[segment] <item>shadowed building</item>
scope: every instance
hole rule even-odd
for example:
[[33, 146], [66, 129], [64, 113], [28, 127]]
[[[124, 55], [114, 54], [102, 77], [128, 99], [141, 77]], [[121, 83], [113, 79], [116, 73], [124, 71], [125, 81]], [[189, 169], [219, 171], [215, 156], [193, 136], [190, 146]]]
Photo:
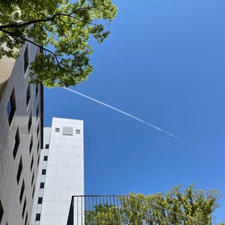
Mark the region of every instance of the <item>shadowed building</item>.
[[21, 51], [21, 56], [15, 60], [10, 58], [4, 57], [0, 60], [0, 224], [4, 225], [7, 224], [14, 225], [27, 224], [30, 220], [36, 181], [37, 171], [40, 154], [40, 149], [42, 145], [43, 115], [43, 88], [41, 85], [29, 84], [29, 65], [35, 58], [39, 50], [37, 47], [26, 43]]

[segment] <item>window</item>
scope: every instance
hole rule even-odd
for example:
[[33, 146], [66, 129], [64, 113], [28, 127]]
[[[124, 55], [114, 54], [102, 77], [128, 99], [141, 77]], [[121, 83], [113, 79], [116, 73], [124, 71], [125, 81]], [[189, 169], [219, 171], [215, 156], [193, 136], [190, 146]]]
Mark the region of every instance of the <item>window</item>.
[[35, 219], [36, 221], [40, 221], [41, 214], [39, 212], [37, 215], [36, 213], [36, 218]]
[[45, 147], [45, 149], [49, 149], [49, 144], [46, 144]]
[[23, 179], [23, 183], [21, 189], [19, 199], [21, 204], [21, 202], [23, 197], [25, 186], [24, 181]]
[[34, 171], [32, 175], [31, 185], [33, 185], [34, 177]]
[[30, 170], [32, 170], [33, 167], [34, 157], [33, 155], [32, 158], [30, 166]]
[[40, 85], [36, 84], [36, 97], [38, 97], [39, 86]]
[[76, 134], [80, 134], [80, 130], [78, 129], [76, 129]]
[[7, 106], [8, 119], [9, 125], [10, 126], [14, 116], [16, 109], [16, 104], [15, 97], [14, 88], [10, 97], [10, 99]]
[[30, 101], [31, 95], [30, 85], [29, 83], [27, 90], [26, 103], [27, 107]]
[[32, 195], [32, 199], [34, 197], [35, 189], [35, 185], [33, 188]]
[[39, 148], [40, 146], [38, 141], [37, 150], [37, 154], [39, 152]]
[[44, 198], [40, 197], [38, 199], [38, 204], [42, 204], [43, 199]]
[[39, 112], [39, 106], [38, 104], [36, 111], [36, 117], [38, 120]]
[[22, 218], [24, 218], [24, 215], [26, 207], [26, 198], [25, 198], [22, 212]]
[[26, 213], [25, 221], [25, 225], [27, 225], [28, 215], [28, 213]]
[[60, 128], [55, 128], [55, 132], [60, 132]]
[[63, 135], [73, 136], [73, 127], [63, 127]]
[[19, 183], [22, 171], [23, 167], [22, 158], [21, 156], [20, 160], [17, 173], [17, 185]]
[[4, 211], [1, 200], [0, 201], [0, 223], [1, 223], [4, 212]]
[[39, 135], [39, 125], [38, 123], [37, 132], [37, 138]]
[[46, 169], [42, 169], [42, 175], [46, 175]]
[[28, 131], [29, 133], [31, 128], [32, 122], [32, 117], [31, 113], [29, 118], [28, 125]]
[[39, 165], [40, 158], [40, 154], [38, 157], [37, 165]]
[[31, 139], [29, 147], [29, 152], [31, 153], [33, 145], [33, 137], [31, 137]]
[[44, 161], [48, 161], [48, 156], [44, 156]]
[[16, 136], [15, 134], [15, 139], [13, 151], [13, 156], [15, 160], [17, 154], [20, 143], [20, 142], [19, 127], [18, 129], [17, 127]]
[[27, 45], [24, 53], [24, 75], [26, 73], [29, 63], [29, 57], [28, 52], [28, 48]]
[[40, 184], [40, 188], [43, 189], [44, 187], [44, 182], [41, 182]]

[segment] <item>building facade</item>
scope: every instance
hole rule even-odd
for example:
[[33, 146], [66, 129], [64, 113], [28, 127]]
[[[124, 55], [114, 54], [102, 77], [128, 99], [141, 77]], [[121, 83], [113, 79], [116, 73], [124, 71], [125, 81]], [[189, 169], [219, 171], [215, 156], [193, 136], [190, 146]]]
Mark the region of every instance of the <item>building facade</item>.
[[29, 223], [31, 216], [35, 187], [40, 151], [42, 145], [43, 117], [43, 86], [29, 83], [29, 65], [35, 58], [39, 50], [38, 48], [28, 43], [21, 50], [21, 56], [16, 60], [3, 57], [0, 61], [0, 225], [25, 225]]
[[35, 190], [34, 203], [32, 212], [31, 225], [54, 225], [58, 224], [62, 225], [66, 225], [68, 218], [71, 201], [73, 195], [84, 195], [84, 155], [83, 132], [83, 121], [71, 119], [53, 118], [52, 123], [52, 127], [44, 128], [44, 146], [41, 152], [39, 168], [36, 186]]

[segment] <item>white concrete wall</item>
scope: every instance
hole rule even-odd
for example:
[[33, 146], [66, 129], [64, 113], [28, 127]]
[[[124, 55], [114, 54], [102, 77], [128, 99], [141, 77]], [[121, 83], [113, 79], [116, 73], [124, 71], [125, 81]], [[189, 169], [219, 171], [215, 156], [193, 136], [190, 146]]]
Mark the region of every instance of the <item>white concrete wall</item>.
[[[83, 121], [79, 120], [65, 119], [57, 118], [53, 118], [49, 145], [48, 161], [47, 168], [47, 172], [45, 176], [45, 185], [43, 195], [43, 200], [41, 212], [41, 219], [40, 223], [36, 223], [34, 224], [49, 225], [66, 225], [68, 217], [69, 211], [72, 195], [84, 195], [84, 157], [83, 134]], [[67, 135], [63, 135], [63, 127], [71, 127], [73, 131], [72, 136]], [[59, 128], [61, 130], [59, 132], [55, 132], [55, 128]], [[80, 130], [80, 134], [76, 133], [76, 130]]]
[[48, 161], [44, 161], [44, 156], [48, 156], [49, 152], [49, 149], [45, 149], [46, 144], [49, 144], [50, 142], [51, 132], [51, 128], [47, 127], [44, 128], [44, 132], [43, 145], [44, 149], [41, 150], [41, 152], [39, 166], [36, 183], [35, 186], [35, 190], [33, 206], [32, 211], [31, 220], [30, 224], [33, 225], [40, 225], [40, 221], [36, 221], [36, 214], [39, 213], [41, 214], [42, 208], [42, 204], [38, 204], [38, 198], [41, 197], [43, 198], [44, 196], [44, 189], [40, 189], [40, 184], [41, 182], [45, 182], [46, 175], [42, 175], [42, 169], [47, 169], [47, 167]]

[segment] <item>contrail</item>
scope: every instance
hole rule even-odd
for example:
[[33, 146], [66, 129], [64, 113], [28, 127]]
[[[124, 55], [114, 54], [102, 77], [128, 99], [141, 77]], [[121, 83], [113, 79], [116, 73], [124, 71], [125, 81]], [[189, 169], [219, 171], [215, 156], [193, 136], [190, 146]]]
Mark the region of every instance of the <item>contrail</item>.
[[151, 123], [145, 121], [137, 117], [126, 112], [112, 106], [98, 100], [86, 95], [72, 89], [63, 87], [65, 89], [71, 92], [81, 96], [94, 102], [98, 103], [111, 109], [116, 111], [129, 117], [133, 119], [149, 126], [157, 130], [174, 138], [180, 141], [184, 141], [183, 139], [165, 130], [164, 130], [157, 126]]

